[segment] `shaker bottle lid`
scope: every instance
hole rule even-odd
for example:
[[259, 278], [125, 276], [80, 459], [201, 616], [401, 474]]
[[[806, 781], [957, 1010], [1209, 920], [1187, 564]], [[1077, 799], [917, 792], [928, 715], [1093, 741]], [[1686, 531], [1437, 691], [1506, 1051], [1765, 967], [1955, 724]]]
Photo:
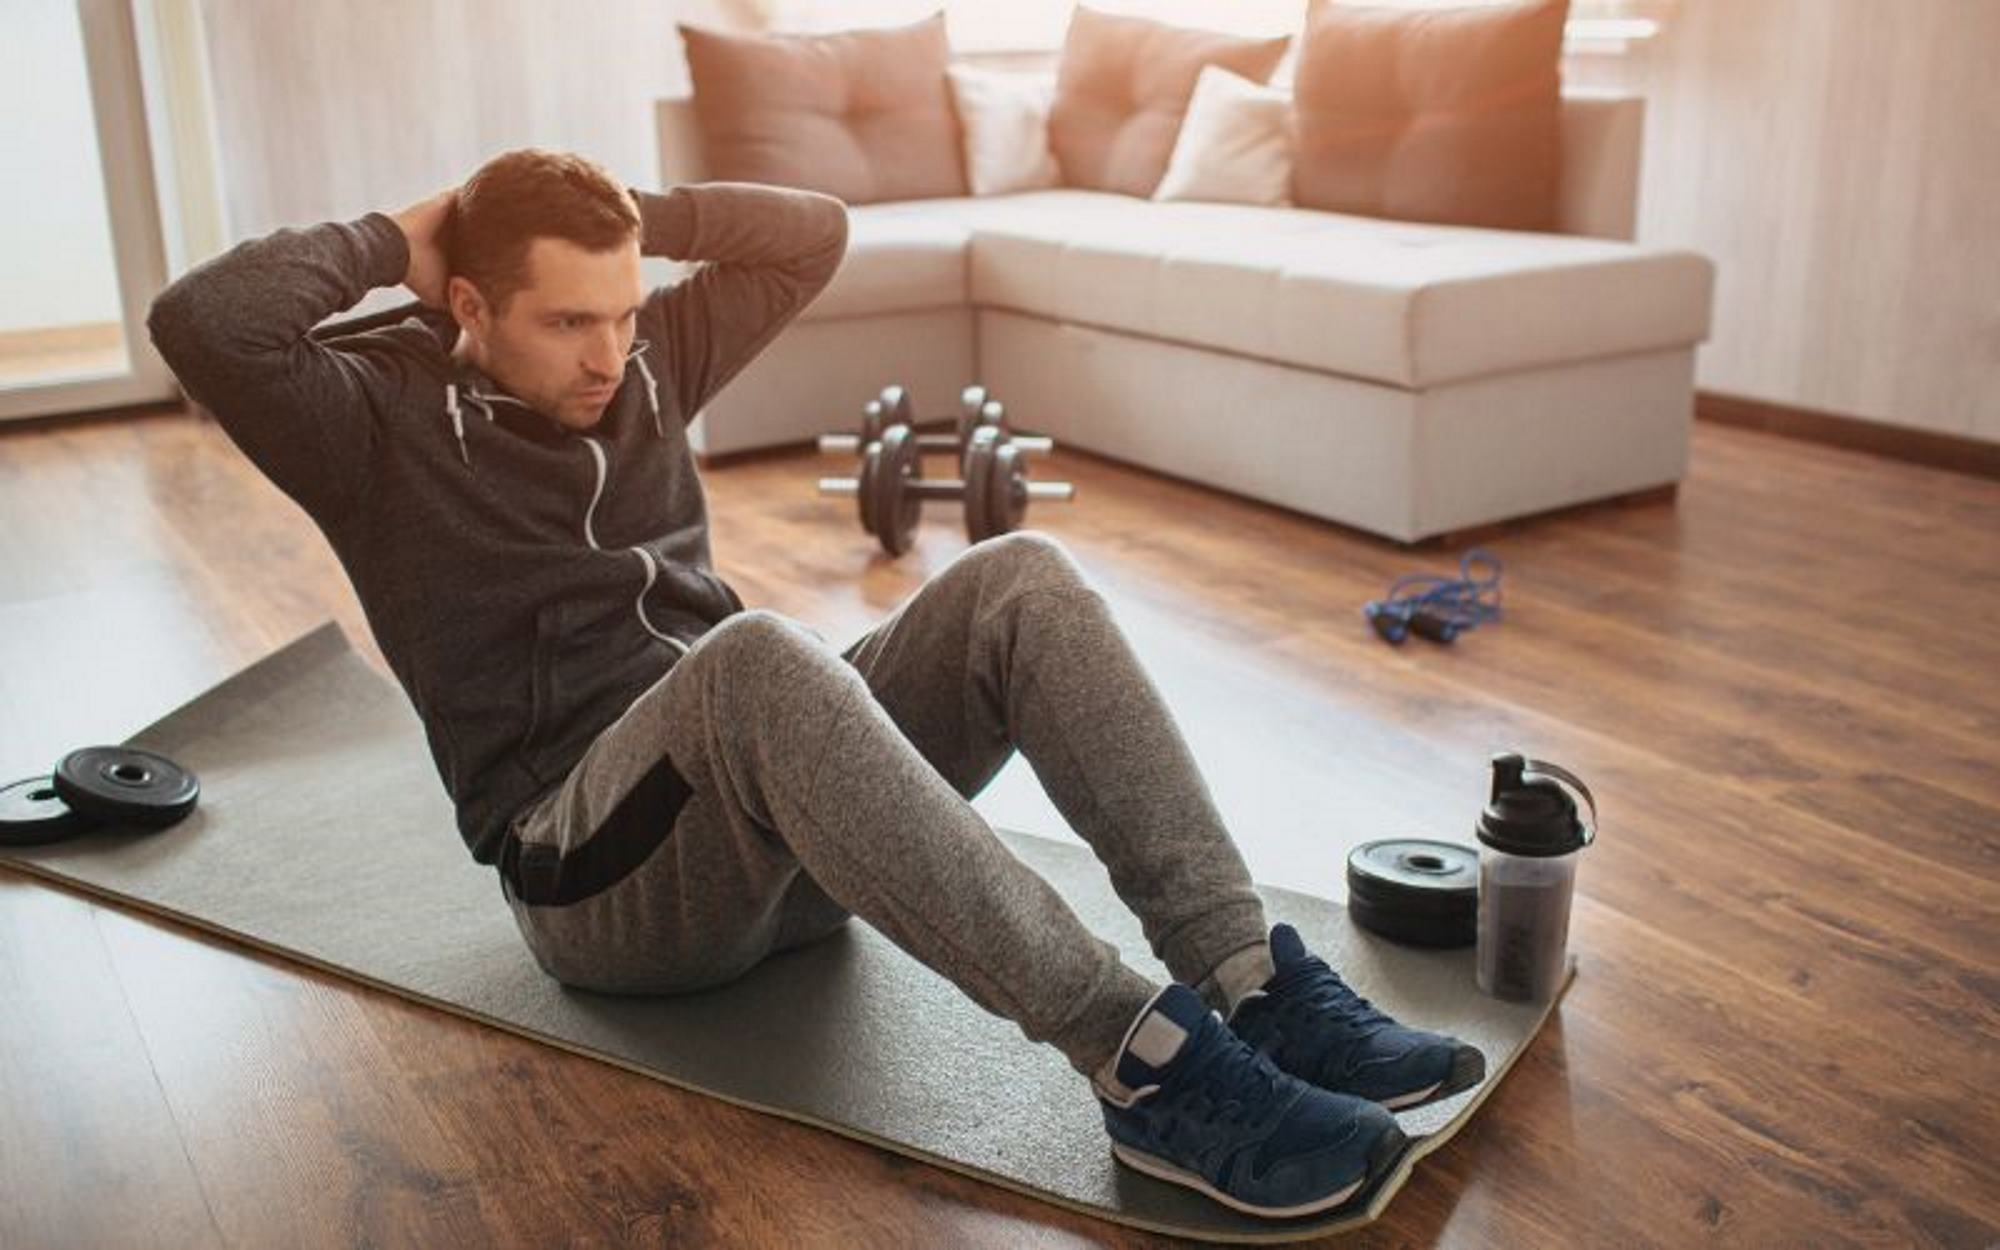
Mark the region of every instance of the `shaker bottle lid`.
[[[1507, 854], [1534, 857], [1551, 857], [1570, 853], [1594, 841], [1596, 817], [1594, 799], [1581, 781], [1568, 771], [1545, 761], [1528, 759], [1513, 751], [1492, 756], [1492, 786], [1490, 800], [1474, 830], [1481, 843]], [[1572, 786], [1589, 807], [1589, 821], [1579, 820], [1576, 805], [1562, 784]]]

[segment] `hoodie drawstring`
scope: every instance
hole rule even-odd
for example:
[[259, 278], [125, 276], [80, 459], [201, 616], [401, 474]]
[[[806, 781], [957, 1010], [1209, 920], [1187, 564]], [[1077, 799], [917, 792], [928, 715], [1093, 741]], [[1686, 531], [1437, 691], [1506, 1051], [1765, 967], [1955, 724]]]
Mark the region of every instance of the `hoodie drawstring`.
[[643, 354], [649, 346], [648, 342], [641, 340], [635, 342], [626, 360], [637, 364], [647, 389], [647, 396], [657, 436], [664, 439], [664, 433], [658, 396], [657, 382], [648, 365]]
[[461, 392], [456, 383], [446, 383], [446, 410], [465, 465], [470, 468], [469, 454], [465, 437], [463, 414], [460, 402], [480, 409], [489, 423], [494, 422], [493, 404], [498, 403], [511, 403], [524, 408], [531, 407], [509, 395], [483, 393], [469, 387]]
[[[460, 402], [480, 408], [490, 423], [494, 420], [492, 404], [509, 403], [532, 410], [531, 406], [509, 395], [483, 393], [469, 387], [461, 391], [457, 384], [448, 381], [445, 394], [446, 414], [459, 447], [462, 461], [470, 468], [469, 452], [465, 436], [463, 414]], [[636, 340], [625, 358], [627, 363], [636, 363], [645, 385], [647, 399], [657, 437], [664, 439], [664, 429], [657, 382], [643, 355], [649, 346], [646, 340]]]
[[446, 411], [458, 443], [464, 463], [470, 468], [469, 455], [465, 441], [462, 412], [458, 402], [458, 390], [456, 384], [448, 383], [446, 389]]

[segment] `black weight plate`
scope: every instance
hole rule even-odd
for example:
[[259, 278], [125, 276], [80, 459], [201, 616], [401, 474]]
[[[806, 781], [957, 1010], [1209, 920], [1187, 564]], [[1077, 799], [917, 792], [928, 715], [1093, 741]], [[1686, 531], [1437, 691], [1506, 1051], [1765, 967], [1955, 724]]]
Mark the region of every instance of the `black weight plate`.
[[1418, 893], [1448, 895], [1470, 893], [1476, 896], [1479, 863], [1477, 849], [1462, 844], [1425, 839], [1401, 838], [1372, 841], [1355, 848], [1348, 858], [1349, 872], [1375, 884]]
[[52, 777], [35, 777], [12, 783], [0, 789], [0, 845], [13, 846], [35, 845], [61, 840], [89, 828], [92, 822], [69, 807], [55, 790]]
[[856, 495], [858, 516], [864, 532], [873, 535], [877, 532], [874, 517], [874, 493], [875, 483], [880, 474], [881, 454], [880, 441], [876, 439], [864, 444], [862, 461], [859, 467]]
[[914, 492], [906, 489], [905, 484], [922, 477], [921, 450], [909, 425], [898, 423], [885, 431], [881, 444], [881, 454], [874, 481], [874, 510], [880, 543], [891, 556], [898, 556], [911, 547], [923, 500]]
[[915, 417], [913, 401], [907, 389], [901, 385], [893, 384], [883, 388], [878, 398], [882, 406], [882, 416], [885, 432], [888, 425], [898, 424], [915, 425]]
[[1386, 839], [1363, 844], [1350, 854], [1347, 865], [1350, 913], [1359, 926], [1398, 941], [1427, 946], [1444, 947], [1470, 945], [1476, 938], [1478, 851], [1461, 844], [1419, 839]]
[[969, 483], [975, 476], [974, 460], [978, 454], [974, 448], [982, 446], [993, 446], [1004, 439], [1004, 435], [998, 437], [994, 434], [982, 434], [985, 425], [975, 423], [970, 426], [960, 447], [959, 477], [962, 482]]
[[881, 400], [869, 400], [864, 406], [862, 422], [859, 435], [861, 445], [865, 448], [868, 444], [879, 440], [887, 422]]
[[69, 806], [93, 820], [163, 827], [178, 822], [194, 809], [200, 791], [195, 775], [162, 755], [132, 748], [107, 746], [84, 748], [67, 754], [58, 764], [53, 777], [54, 789]]
[[995, 448], [991, 509], [997, 532], [1006, 533], [1019, 528], [1025, 517], [1028, 500], [1026, 487], [1027, 465], [1018, 448], [1004, 440]]
[[1357, 927], [1400, 944], [1430, 948], [1459, 948], [1476, 944], [1476, 909], [1452, 916], [1427, 916], [1368, 900], [1360, 896], [1350, 896], [1349, 913]]
[[999, 432], [991, 427], [979, 427], [974, 430], [965, 450], [961, 466], [964, 494], [963, 502], [967, 535], [970, 542], [976, 544], [994, 535], [991, 502], [991, 466], [995, 449], [999, 441]]
[[955, 433], [958, 444], [962, 447], [966, 446], [973, 430], [980, 424], [980, 415], [989, 398], [986, 388], [976, 383], [963, 389], [960, 396], [960, 404]]

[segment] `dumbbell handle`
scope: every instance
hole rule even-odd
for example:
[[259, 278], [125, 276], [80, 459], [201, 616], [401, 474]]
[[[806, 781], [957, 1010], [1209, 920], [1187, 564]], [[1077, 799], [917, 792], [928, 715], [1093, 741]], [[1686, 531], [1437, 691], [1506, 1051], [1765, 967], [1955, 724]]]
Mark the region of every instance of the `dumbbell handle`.
[[[818, 437], [817, 446], [821, 454], [857, 454], [863, 449], [859, 436], [850, 434], [826, 434]], [[1043, 436], [1014, 435], [1010, 437], [1009, 442], [1024, 454], [1049, 454], [1053, 449], [1053, 440]], [[962, 448], [957, 436], [938, 434], [917, 436], [918, 448], [923, 451], [956, 452]]]
[[[912, 497], [956, 500], [963, 497], [965, 484], [961, 480], [916, 478], [905, 481], [903, 491]], [[1056, 501], [1071, 501], [1075, 497], [1074, 483], [1053, 481], [1047, 482], [1026, 481], [1024, 485], [1029, 498]], [[824, 495], [853, 496], [859, 491], [859, 478], [822, 477], [818, 481], [818, 491]]]
[[[911, 478], [902, 484], [903, 495], [922, 500], [955, 500], [966, 495], [966, 484], [945, 478]], [[820, 478], [820, 494], [856, 494], [863, 487], [861, 478]]]

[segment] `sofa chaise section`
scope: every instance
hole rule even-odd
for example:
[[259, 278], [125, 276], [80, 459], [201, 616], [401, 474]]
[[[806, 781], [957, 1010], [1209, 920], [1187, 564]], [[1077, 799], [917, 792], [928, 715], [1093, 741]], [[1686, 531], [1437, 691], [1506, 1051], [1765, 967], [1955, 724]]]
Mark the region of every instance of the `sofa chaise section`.
[[[1019, 428], [1052, 434], [1066, 444], [1404, 541], [1675, 482], [1685, 473], [1695, 345], [1707, 336], [1713, 268], [1701, 255], [1629, 243], [1635, 206], [1640, 100], [1583, 92], [1565, 95], [1564, 235], [1381, 220], [1301, 209], [1151, 201], [1078, 189], [854, 207], [849, 255], [825, 294], [703, 413], [690, 437], [704, 455], [793, 442], [855, 423], [861, 403], [891, 380], [910, 386], [929, 415], [939, 415], [965, 382], [981, 380], [1002, 397]], [[701, 174], [687, 100], [659, 102], [664, 180], [697, 180]]]

